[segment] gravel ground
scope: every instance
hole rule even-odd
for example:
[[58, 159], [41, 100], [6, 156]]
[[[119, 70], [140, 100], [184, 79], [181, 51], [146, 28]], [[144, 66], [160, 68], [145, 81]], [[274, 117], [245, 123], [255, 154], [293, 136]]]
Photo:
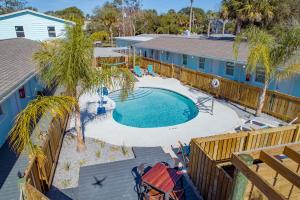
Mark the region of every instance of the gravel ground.
[[79, 172], [81, 166], [85, 166], [92, 165], [126, 159], [134, 158], [132, 148], [129, 147], [112, 145], [96, 139], [90, 138], [85, 138], [85, 142], [87, 148], [85, 152], [79, 153], [76, 150], [76, 137], [71, 134], [67, 134], [64, 139], [58, 163], [53, 181], [53, 186], [59, 189], [69, 188], [78, 186]]

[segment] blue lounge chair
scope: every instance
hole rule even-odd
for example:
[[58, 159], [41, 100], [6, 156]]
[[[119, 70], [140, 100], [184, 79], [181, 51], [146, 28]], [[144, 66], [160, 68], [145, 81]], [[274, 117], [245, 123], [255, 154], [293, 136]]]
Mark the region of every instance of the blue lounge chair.
[[153, 70], [153, 65], [149, 64], [147, 69], [148, 73], [149, 74], [153, 76], [156, 76], [155, 72]]
[[108, 96], [109, 93], [107, 88], [105, 87], [103, 87], [102, 92], [103, 97], [104, 96]]
[[142, 75], [143, 75], [139, 66], [134, 66], [134, 72], [138, 77], [142, 77]]
[[97, 110], [97, 114], [100, 115], [106, 115], [106, 108], [104, 107], [98, 107]]

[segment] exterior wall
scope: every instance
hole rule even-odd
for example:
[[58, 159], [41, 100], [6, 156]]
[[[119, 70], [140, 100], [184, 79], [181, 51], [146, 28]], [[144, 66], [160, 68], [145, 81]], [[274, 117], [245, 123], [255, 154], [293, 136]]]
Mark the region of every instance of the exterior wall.
[[34, 99], [37, 93], [37, 91], [39, 91], [44, 90], [42, 86], [38, 81], [36, 77], [34, 77], [28, 81], [23, 85], [25, 89], [25, 98], [21, 99], [19, 95], [19, 88], [1, 103], [0, 103], [3, 114], [0, 115], [0, 147], [1, 147], [7, 138], [9, 132], [12, 127], [15, 118], [18, 113], [25, 108], [28, 103], [33, 99]]
[[23, 26], [25, 35], [25, 38], [33, 40], [42, 40], [40, 41], [56, 38], [54, 37], [49, 37], [48, 35], [48, 31], [47, 27], [49, 26], [53, 26], [55, 27], [56, 37], [62, 37], [65, 31], [65, 26], [66, 24], [62, 21], [57, 20], [50, 18], [45, 17], [47, 16], [42, 16], [35, 14], [27, 12], [23, 13], [21, 13], [11, 16], [9, 16], [1, 18], [1, 15], [0, 18], [0, 39], [4, 39], [17, 38], [16, 33], [15, 26]]
[[116, 47], [127, 47], [131, 49], [132, 49], [133, 45], [140, 42], [141, 41], [134, 41], [130, 40], [118, 39], [119, 38], [115, 39]]
[[[232, 76], [226, 74], [226, 61], [223, 61], [215, 59], [205, 58], [204, 69], [200, 69], [198, 63], [199, 57], [195, 56], [187, 55], [187, 64], [184, 66], [182, 58], [184, 55], [175, 53], [163, 51], [158, 51], [160, 55], [158, 59], [162, 62], [164, 62], [181, 66], [194, 70], [218, 76], [228, 79], [248, 84], [253, 86], [262, 87], [263, 83], [255, 81], [255, 73], [251, 73], [250, 80], [246, 81], [246, 76], [247, 72], [243, 64], [235, 64], [234, 71]], [[272, 81], [269, 86], [269, 90], [275, 90], [279, 92], [298, 97], [300, 97], [300, 91], [299, 87], [300, 83], [300, 74], [298, 74], [288, 80], [280, 81]], [[141, 51], [143, 56], [150, 58], [157, 59], [151, 54], [152, 50], [148, 49], [140, 49], [137, 51]], [[169, 54], [169, 56], [166, 55]]]

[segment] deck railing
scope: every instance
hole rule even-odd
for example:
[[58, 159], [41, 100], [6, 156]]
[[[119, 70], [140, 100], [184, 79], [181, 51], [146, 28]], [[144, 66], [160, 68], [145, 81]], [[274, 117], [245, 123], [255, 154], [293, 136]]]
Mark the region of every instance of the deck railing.
[[[146, 68], [148, 64], [152, 64], [155, 72], [161, 75], [166, 77], [175, 78], [179, 80], [183, 83], [199, 89], [214, 95], [224, 98], [241, 105], [252, 109], [256, 109], [259, 100], [259, 96], [261, 89], [258, 87], [250, 86], [250, 85], [233, 81], [212, 75], [203, 73], [183, 67], [172, 64], [165, 63], [155, 60], [143, 57], [140, 57], [140, 63], [141, 67]], [[263, 108], [263, 112], [271, 115], [281, 119], [285, 121], [289, 121], [294, 119], [298, 116], [299, 117], [298, 121], [300, 124], [300, 98], [294, 97], [288, 95], [273, 91], [268, 91], [266, 95], [265, 103]], [[218, 78], [220, 81], [220, 86], [217, 90], [211, 87], [211, 82], [214, 78]]]
[[189, 174], [193, 182], [204, 198], [205, 199], [212, 199], [218, 200], [221, 194], [222, 199], [229, 199], [230, 197], [233, 185], [233, 172], [232, 165], [230, 162], [233, 153], [248, 150], [276, 145], [291, 143], [300, 141], [300, 125], [291, 125], [282, 127], [266, 129], [255, 131], [232, 133], [192, 139], [191, 144], [191, 152]]

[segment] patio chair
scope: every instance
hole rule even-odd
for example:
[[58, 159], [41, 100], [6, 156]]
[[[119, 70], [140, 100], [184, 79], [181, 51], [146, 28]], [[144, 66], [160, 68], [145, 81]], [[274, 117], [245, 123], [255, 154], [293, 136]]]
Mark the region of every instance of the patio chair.
[[181, 154], [183, 161], [184, 162], [187, 167], [189, 163], [190, 147], [190, 146], [186, 144], [183, 145], [180, 141], [178, 141], [179, 145], [179, 150], [177, 154]]
[[149, 74], [155, 77], [156, 75], [154, 71], [153, 70], [153, 65], [149, 64], [147, 68], [148, 74]]
[[184, 200], [185, 198], [184, 189], [182, 188], [178, 189], [174, 189], [170, 195], [170, 199], [175, 200]]
[[150, 189], [145, 191], [143, 196], [143, 200], [164, 200], [164, 194], [158, 191], [153, 189]]
[[143, 76], [142, 72], [139, 66], [134, 66], [134, 70], [133, 70], [136, 75], [136, 76], [141, 77]]
[[105, 87], [103, 87], [102, 90], [102, 95], [104, 96], [108, 96], [109, 93], [107, 88]]
[[106, 116], [107, 112], [106, 114], [106, 108], [104, 107], [100, 107], [100, 105], [97, 109], [97, 115], [102, 116]]

